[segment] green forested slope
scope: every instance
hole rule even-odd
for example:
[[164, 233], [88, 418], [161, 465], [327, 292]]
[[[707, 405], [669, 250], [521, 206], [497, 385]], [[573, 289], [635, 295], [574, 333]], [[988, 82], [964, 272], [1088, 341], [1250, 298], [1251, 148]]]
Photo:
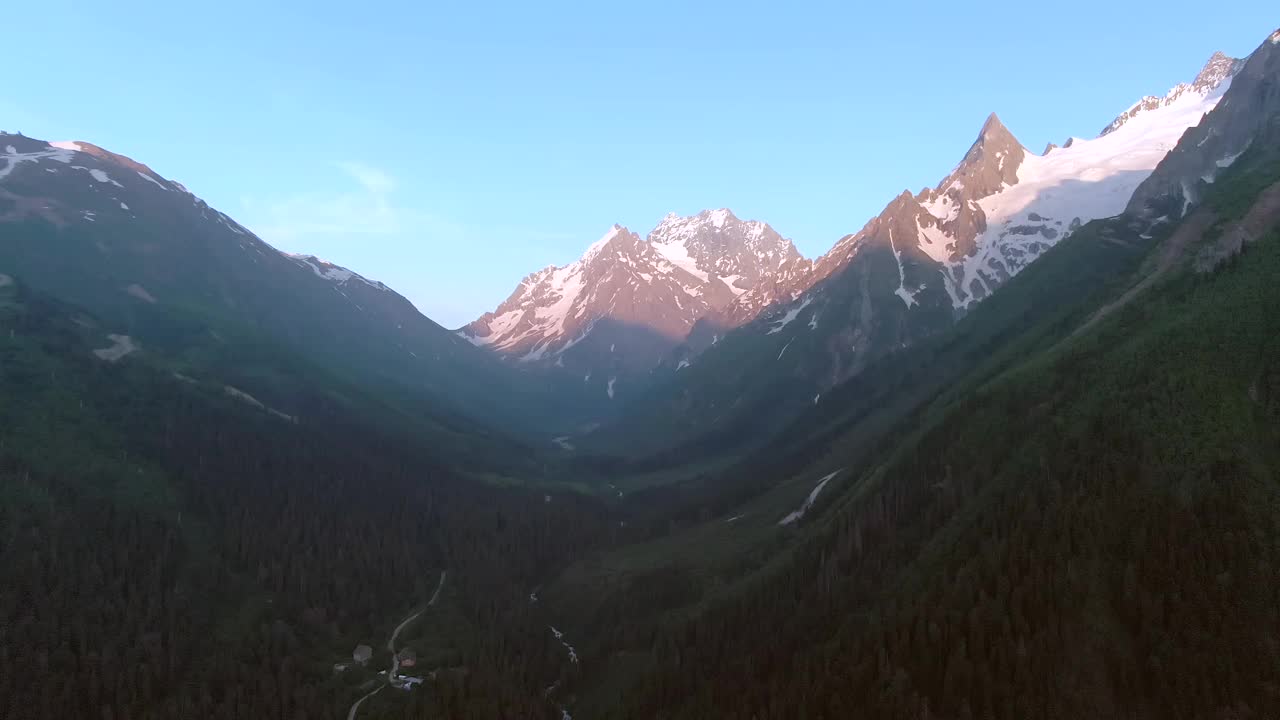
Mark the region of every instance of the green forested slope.
[[428, 598], [442, 570], [450, 570], [445, 612], [448, 633], [422, 649], [450, 664], [429, 693], [382, 693], [367, 715], [405, 712], [428, 717], [532, 717], [554, 712], [541, 690], [563, 672], [563, 654], [525, 600], [529, 588], [601, 537], [608, 516], [591, 501], [566, 493], [545, 503], [543, 493], [477, 484], [451, 470], [448, 451], [381, 426], [332, 396], [329, 384], [310, 385], [306, 363], [282, 364], [297, 371], [288, 398], [296, 423], [229, 394], [217, 382], [174, 377], [172, 360], [151, 347], [109, 363], [90, 352], [109, 344], [103, 326], [90, 313], [49, 299], [7, 278], [0, 290], [0, 716], [7, 718], [342, 717], [376, 670], [332, 672], [359, 641], [377, 647], [375, 666], [387, 667], [382, 646], [393, 625]]
[[[1184, 253], [1175, 271], [1074, 338], [1068, 333], [1104, 302], [1101, 296], [1042, 320], [1026, 355], [976, 363], [964, 377], [912, 416], [904, 431], [845, 458], [863, 459], [858, 479], [830, 501], [790, 563], [693, 619], [652, 635], [649, 674], [615, 715], [635, 717], [1165, 718], [1272, 717], [1280, 713], [1280, 322], [1274, 311], [1280, 301], [1280, 237], [1274, 231], [1210, 273], [1190, 270], [1200, 247], [1216, 239], [1212, 229]], [[1205, 205], [1219, 229], [1243, 215], [1267, 183], [1276, 160], [1258, 151], [1222, 180]], [[1031, 268], [1046, 272], [1076, 244], [1101, 240], [1083, 232]], [[1013, 283], [1002, 292], [1006, 305], [1018, 299]], [[1152, 271], [1146, 261], [1130, 282]], [[982, 323], [985, 303], [970, 320]], [[842, 432], [856, 441], [857, 425]]]

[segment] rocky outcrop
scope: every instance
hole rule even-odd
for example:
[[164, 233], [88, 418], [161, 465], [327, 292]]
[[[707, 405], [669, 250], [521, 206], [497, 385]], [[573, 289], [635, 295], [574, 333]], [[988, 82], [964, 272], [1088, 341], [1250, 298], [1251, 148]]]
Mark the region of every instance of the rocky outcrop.
[[[1132, 214], [1150, 219], [1163, 216], [1182, 217], [1203, 198], [1205, 186], [1212, 183], [1220, 171], [1231, 166], [1280, 111], [1280, 46], [1268, 39], [1235, 70], [1229, 85], [1214, 109], [1196, 126], [1189, 129], [1182, 142], [1162, 160], [1157, 168], [1134, 192], [1126, 209]], [[1216, 66], [1219, 73], [1223, 64], [1219, 62]]]

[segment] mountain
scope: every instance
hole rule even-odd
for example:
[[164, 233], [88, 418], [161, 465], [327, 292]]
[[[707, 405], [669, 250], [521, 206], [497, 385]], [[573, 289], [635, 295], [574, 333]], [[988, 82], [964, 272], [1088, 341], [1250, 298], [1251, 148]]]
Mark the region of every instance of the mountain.
[[1145, 96], [1126, 111], [1118, 116], [1105, 128], [1101, 131], [1100, 136], [1104, 136], [1118, 129], [1138, 114], [1166, 107], [1175, 103], [1185, 95], [1197, 94], [1202, 96], [1211, 93], [1221, 84], [1239, 72], [1244, 60], [1231, 58], [1220, 52], [1215, 52], [1192, 83], [1181, 83], [1174, 87], [1163, 97]]
[[[632, 402], [628, 441], [643, 451], [668, 448], [672, 468], [531, 453], [473, 415], [492, 402], [540, 399], [562, 355], [507, 362], [422, 318], [384, 285], [309, 255], [283, 255], [153, 170], [92, 146], [0, 136], [0, 683], [0, 716], [21, 720], [52, 718], [753, 718], [1213, 720], [1280, 717], [1280, 283], [1280, 30], [1215, 86], [1133, 114], [1102, 137], [1032, 155], [994, 115], [952, 174], [919, 193], [904, 192], [815, 263], [783, 259], [745, 285], [713, 218], [644, 239], [616, 227], [587, 264], [660, 254], [681, 290], [704, 274], [738, 290], [663, 358], [654, 403]], [[1136, 168], [1197, 98], [1214, 106], [1148, 169]], [[616, 267], [604, 291], [631, 292], [632, 278]], [[739, 328], [715, 334], [713, 318], [747, 317]], [[436, 362], [397, 364], [434, 346]], [[707, 347], [691, 347], [699, 326], [713, 330]], [[752, 291], [773, 301], [753, 316]]]
[[822, 394], [852, 377], [886, 354], [942, 331], [1085, 222], [1122, 213], [1137, 188], [1175, 146], [1186, 131], [1217, 105], [1245, 64], [1216, 53], [1192, 82], [1175, 88], [1161, 101], [1139, 111], [1131, 109], [1095, 140], [1074, 139], [1039, 156], [1026, 149], [993, 112], [957, 167], [936, 185], [914, 194], [905, 190], [859, 231], [843, 238], [775, 295], [782, 300], [713, 344], [695, 334], [664, 361], [665, 381], [638, 401], [625, 416], [581, 443], [604, 453], [619, 450], [637, 454], [696, 447], [709, 452], [727, 450], [779, 429], [794, 412], [821, 401]]
[[[578, 562], [541, 593], [578, 621], [566, 631], [585, 635], [608, 619], [613, 640], [579, 648], [598, 668], [574, 711], [611, 717], [1128, 718], [1280, 717], [1274, 669], [1280, 665], [1280, 603], [1273, 571], [1280, 559], [1280, 363], [1280, 337], [1273, 311], [1280, 293], [1280, 112], [1265, 102], [1241, 112], [1247, 98], [1266, 99], [1280, 72], [1268, 45], [1252, 55], [1218, 105], [1133, 194], [1152, 198], [1114, 216], [1085, 223], [945, 330], [882, 357], [727, 468], [707, 470], [670, 487], [633, 490], [630, 504], [674, 502], [642, 542]], [[1206, 183], [1180, 216], [1161, 219], [1169, 177], [1210, 130], [1253, 127], [1236, 137], [1247, 149]], [[636, 678], [634, 655], [644, 656], [648, 672]]]
[[277, 342], [344, 376], [435, 414], [441, 423], [485, 435], [495, 427], [518, 434], [543, 423], [529, 419], [540, 408], [554, 409], [544, 390], [419, 313], [408, 300], [385, 285], [316, 258], [283, 254], [182, 186], [141, 163], [85, 142], [49, 143], [19, 135], [3, 134], [0, 140], [0, 270], [35, 289], [94, 310], [143, 345], [163, 346], [198, 363], [232, 356], [247, 343]]
[[[1033, 280], [1060, 279], [1077, 269], [1076, 261], [1114, 244], [1140, 249], [1119, 282], [1059, 306], [1042, 306], [1035, 321], [888, 426], [868, 430], [864, 418], [829, 430], [772, 481], [787, 478], [788, 500], [768, 494], [625, 554], [576, 567], [546, 597], [615, 598], [614, 587], [582, 584], [667, 548], [699, 548], [644, 566], [650, 597], [679, 599], [630, 622], [659, 636], [587, 656], [606, 659], [661, 648], [621, 702], [614, 682], [629, 682], [620, 662], [581, 714], [617, 703], [632, 710], [617, 717], [762, 717], [779, 706], [786, 717], [918, 718], [922, 717], [1153, 718], [1275, 717], [1280, 709], [1275, 687], [1280, 616], [1274, 568], [1280, 560], [1277, 474], [1280, 470], [1280, 345], [1273, 316], [1280, 260], [1278, 158], [1271, 152], [1265, 191], [1235, 165], [1218, 176], [1232, 191], [1208, 190], [1201, 210], [1144, 241], [1130, 216], [1088, 224], [1036, 263], [966, 318], [968, 332], [1038, 294]], [[1160, 285], [1095, 325], [1088, 318], [1150, 276], [1150, 270], [1189, 230], [1206, 242], [1193, 217], [1205, 208], [1224, 218], [1227, 205], [1271, 217], [1261, 237], [1212, 270], [1196, 268], [1192, 252], [1180, 255]], [[757, 552], [769, 534], [795, 542], [786, 562], [739, 581], [745, 558], [716, 558], [715, 549], [734, 541]], [[623, 602], [581, 601], [597, 617], [619, 617]], [[940, 354], [917, 364], [919, 372], [943, 372], [954, 359]], [[1239, 162], [1257, 169], [1260, 135]], [[916, 366], [913, 348], [898, 360]]]
[[[469, 660], [498, 649], [524, 657], [521, 666], [532, 675], [555, 677], [561, 657], [545, 652], [545, 621], [523, 610], [529, 587], [601, 535], [607, 519], [599, 503], [576, 493], [475, 482], [472, 475], [483, 459], [460, 452], [473, 433], [445, 438], [388, 405], [373, 417], [341, 399], [359, 391], [328, 381], [307, 357], [276, 350], [279, 376], [251, 397], [218, 375], [175, 373], [177, 359], [152, 343], [140, 343], [126, 354], [102, 352], [120, 346], [117, 321], [42, 293], [6, 274], [0, 276], [0, 547], [0, 709], [5, 720], [35, 720], [92, 715], [141, 718], [344, 717], [366, 683], [387, 686], [385, 642], [412, 607], [420, 609], [442, 585], [435, 611], [447, 613], [447, 628], [423, 622], [394, 631], [430, 668], [470, 665], [463, 677], [446, 671], [434, 676], [431, 691], [384, 693], [362, 707], [359, 718], [392, 717], [400, 702], [430, 702], [430, 717], [542, 717], [549, 705], [539, 690], [528, 691], [503, 668]], [[378, 648], [373, 663], [334, 672], [359, 642]], [[235, 364], [262, 368], [261, 347], [237, 346]], [[488, 442], [489, 455], [509, 455], [513, 448]], [[462, 456], [469, 460], [460, 472], [450, 467]]]
[[1241, 64], [1234, 65], [1235, 77], [1229, 84], [1236, 89], [1211, 118], [1189, 131], [1189, 140], [1165, 157], [1150, 178], [1131, 198], [1128, 209], [1149, 218], [1184, 216], [1190, 207], [1203, 197], [1218, 175], [1233, 164], [1256, 140], [1260, 133], [1273, 124], [1280, 105], [1280, 87], [1276, 81], [1280, 50], [1280, 35], [1273, 36]]
[[[645, 239], [616, 224], [572, 264], [548, 267], [526, 277], [505, 302], [457, 332], [476, 346], [487, 348], [522, 366], [563, 368], [610, 398], [629, 383], [619, 377], [643, 377], [674, 347], [682, 341], [699, 320], [733, 308], [761, 308], [781, 297], [778, 293], [810, 266], [790, 242], [765, 223], [741, 220], [725, 208], [682, 217], [669, 213]], [[739, 323], [751, 318], [737, 310], [730, 321]]]

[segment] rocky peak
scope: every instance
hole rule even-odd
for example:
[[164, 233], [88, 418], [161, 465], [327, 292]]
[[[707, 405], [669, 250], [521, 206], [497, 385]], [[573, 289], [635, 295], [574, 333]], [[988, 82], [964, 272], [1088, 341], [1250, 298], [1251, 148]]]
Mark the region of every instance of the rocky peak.
[[932, 196], [951, 194], [956, 201], [975, 200], [985, 197], [1017, 182], [1017, 170], [1025, 156], [1025, 150], [1013, 134], [1005, 126], [993, 112], [984, 123], [978, 136], [954, 171], [937, 186]]
[[[591, 264], [596, 260], [605, 256], [608, 249], [625, 253], [635, 249], [640, 242], [639, 236], [620, 225], [614, 224], [601, 238], [587, 248], [579, 262], [586, 264]], [[550, 269], [555, 269], [552, 265]]]
[[1101, 131], [1099, 137], [1107, 135], [1121, 127], [1137, 116], [1174, 104], [1185, 96], [1193, 95], [1203, 98], [1217, 91], [1224, 83], [1237, 74], [1244, 65], [1245, 60], [1232, 58], [1220, 52], [1215, 52], [1208, 60], [1192, 83], [1180, 83], [1173, 87], [1164, 97], [1145, 96], [1123, 113], [1115, 118], [1108, 126]]
[[[1203, 198], [1205, 185], [1213, 182], [1219, 172], [1229, 167], [1260, 137], [1267, 137], [1280, 113], [1280, 46], [1274, 33], [1243, 61], [1233, 61], [1228, 75], [1208, 97], [1222, 96], [1197, 125], [1190, 128], [1179, 143], [1132, 195], [1127, 210], [1136, 216], [1157, 217], [1167, 214], [1172, 217], [1184, 216]], [[1206, 72], [1213, 66], [1221, 69], [1226, 63], [1210, 59]]]
[[1206, 63], [1191, 85], [1193, 91], [1205, 94], [1214, 90], [1225, 80], [1235, 74], [1243, 64], [1243, 60], [1230, 57], [1221, 52], [1215, 52]]
[[720, 278], [735, 295], [741, 295], [784, 267], [804, 260], [790, 240], [784, 238], [766, 223], [752, 220], [741, 220], [728, 209], [703, 210], [694, 216], [684, 217], [672, 213], [667, 215], [649, 235], [648, 240], [668, 261], [704, 279]]

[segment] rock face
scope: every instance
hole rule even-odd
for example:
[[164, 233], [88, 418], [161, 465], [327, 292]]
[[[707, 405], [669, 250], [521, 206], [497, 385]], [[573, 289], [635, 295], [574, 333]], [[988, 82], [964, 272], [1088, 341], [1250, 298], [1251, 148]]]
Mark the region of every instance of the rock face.
[[557, 366], [581, 375], [584, 383], [597, 383], [610, 396], [619, 389], [618, 376], [646, 373], [676, 345], [684, 340], [699, 319], [735, 308], [720, 321], [738, 324], [753, 317], [747, 308], [763, 308], [777, 299], [779, 291], [809, 267], [792, 243], [763, 222], [741, 220], [722, 208], [684, 218], [670, 213], [644, 238], [616, 224], [577, 261], [561, 267], [547, 267], [526, 277], [503, 304], [458, 331], [461, 336], [521, 364]]
[[1233, 163], [1273, 119], [1280, 110], [1280, 44], [1275, 41], [1280, 35], [1279, 29], [1244, 61], [1236, 61], [1230, 82], [1222, 82], [1211, 95], [1222, 95], [1228, 85], [1232, 89], [1199, 125], [1188, 130], [1187, 140], [1168, 155], [1134, 193], [1128, 205], [1130, 213], [1152, 219], [1163, 216], [1182, 217], [1202, 198], [1205, 186], [1212, 183], [1219, 172]]

